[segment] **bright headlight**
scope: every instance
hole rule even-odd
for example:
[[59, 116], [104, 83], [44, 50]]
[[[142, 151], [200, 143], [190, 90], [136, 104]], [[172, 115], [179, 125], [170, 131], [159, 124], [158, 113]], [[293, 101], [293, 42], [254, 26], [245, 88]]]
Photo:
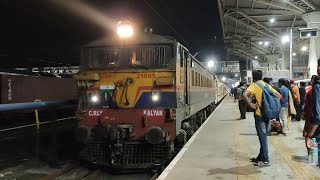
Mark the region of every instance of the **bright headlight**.
[[91, 97], [91, 101], [95, 103], [98, 102], [98, 96], [96, 95], [94, 95]]
[[132, 36], [133, 36], [134, 31], [132, 26], [130, 22], [129, 21], [125, 21], [125, 22], [120, 21], [117, 25], [118, 26], [117, 28], [117, 32], [119, 36], [119, 37], [124, 38], [128, 38]]
[[152, 93], [152, 101], [158, 101], [160, 98], [160, 92], [157, 90], [153, 90]]

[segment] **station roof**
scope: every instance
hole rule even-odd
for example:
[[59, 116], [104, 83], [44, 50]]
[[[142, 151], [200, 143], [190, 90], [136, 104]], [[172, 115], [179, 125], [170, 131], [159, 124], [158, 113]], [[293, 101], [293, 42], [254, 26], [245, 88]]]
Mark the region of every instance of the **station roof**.
[[283, 48], [285, 48], [282, 42], [282, 37], [289, 34], [291, 27], [293, 32], [293, 52], [300, 53], [301, 46], [306, 46], [310, 43], [308, 39], [300, 39], [298, 30], [301, 28], [306, 28], [307, 24], [301, 17], [301, 15], [307, 12], [316, 10], [320, 5], [320, 0], [219, 0], [218, 2], [224, 37], [225, 45], [230, 53], [242, 59], [255, 59], [262, 61], [266, 61], [267, 59], [266, 54], [280, 54]]

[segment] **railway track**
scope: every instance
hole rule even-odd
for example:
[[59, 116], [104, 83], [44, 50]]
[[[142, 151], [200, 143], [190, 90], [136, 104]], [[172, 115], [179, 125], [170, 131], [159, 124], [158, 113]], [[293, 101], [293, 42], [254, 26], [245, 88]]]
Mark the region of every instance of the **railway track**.
[[14, 179], [21, 180], [128, 180], [126, 179], [135, 180], [155, 180], [158, 176], [160, 172], [152, 173], [153, 172], [134, 174], [112, 174], [97, 168], [91, 168], [74, 164], [68, 163], [64, 165], [59, 169], [55, 168], [50, 168], [44, 163], [28, 161], [16, 166], [1, 170], [0, 171], [0, 180], [10, 180]]

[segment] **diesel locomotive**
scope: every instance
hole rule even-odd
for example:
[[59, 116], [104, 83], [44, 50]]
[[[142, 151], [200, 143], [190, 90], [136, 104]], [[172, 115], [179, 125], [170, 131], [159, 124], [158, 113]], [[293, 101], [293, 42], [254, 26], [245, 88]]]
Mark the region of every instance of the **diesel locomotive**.
[[75, 138], [85, 145], [80, 154], [81, 159], [98, 165], [115, 169], [136, 169], [147, 168], [168, 163], [172, 157], [174, 149], [184, 144], [200, 126], [214, 109], [216, 104], [226, 95], [226, 86], [211, 72], [189, 53], [188, 49], [174, 39], [169, 37], [143, 32], [145, 33], [137, 33], [132, 37], [123, 39], [118, 36], [107, 37], [88, 43], [81, 48], [81, 63], [80, 72], [73, 77], [78, 80], [80, 95], [77, 113], [78, 126], [75, 131]]

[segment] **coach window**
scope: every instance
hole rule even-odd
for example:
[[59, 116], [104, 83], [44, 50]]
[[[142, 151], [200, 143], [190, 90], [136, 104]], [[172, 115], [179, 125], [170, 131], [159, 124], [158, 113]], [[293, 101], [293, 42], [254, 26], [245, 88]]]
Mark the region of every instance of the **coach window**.
[[197, 71], [196, 74], [197, 75], [196, 78], [196, 86], [199, 86], [199, 73]]
[[183, 67], [183, 49], [181, 46], [179, 50], [180, 50], [179, 54], [180, 52], [180, 67]]
[[195, 71], [191, 70], [191, 78], [192, 76], [191, 81], [191, 85], [194, 86], [194, 72]]

